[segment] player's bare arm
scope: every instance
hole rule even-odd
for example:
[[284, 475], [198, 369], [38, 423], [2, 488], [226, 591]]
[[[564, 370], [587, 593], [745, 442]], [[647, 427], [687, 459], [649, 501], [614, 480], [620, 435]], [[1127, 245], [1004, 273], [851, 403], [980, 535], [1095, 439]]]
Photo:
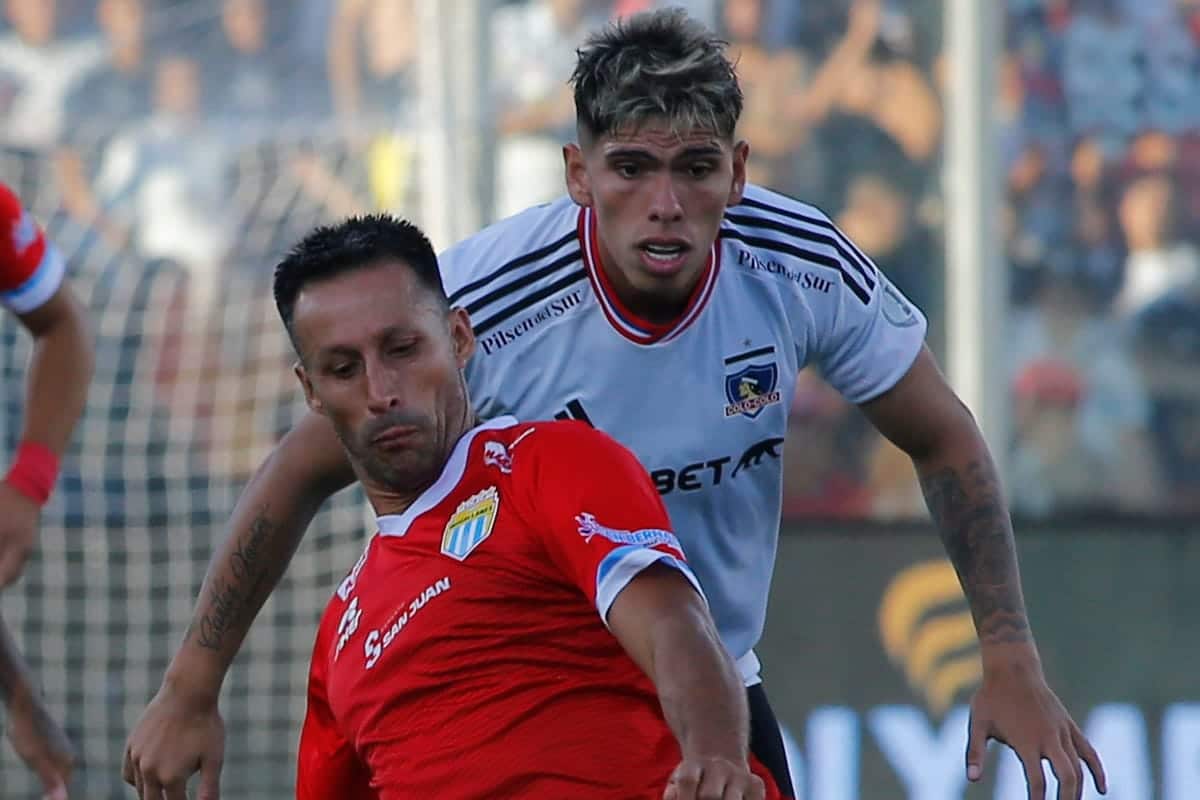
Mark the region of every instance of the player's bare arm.
[[0, 619], [0, 701], [7, 709], [7, 732], [14, 749], [31, 770], [37, 773], [42, 781], [44, 796], [53, 800], [64, 800], [67, 796], [67, 789], [74, 762], [73, 750], [65, 734], [49, 713], [40, 697], [31, 674], [20, 655], [11, 636], [4, 623]]
[[654, 682], [667, 722], [680, 744], [683, 756], [664, 797], [682, 800], [696, 797], [761, 798], [765, 791], [762, 781], [748, 768], [749, 716], [745, 691], [733, 661], [724, 648], [704, 601], [679, 571], [657, 563], [643, 570], [619, 593], [608, 613], [609, 627], [631, 657]]
[[261, 606], [279, 582], [306, 529], [323, 502], [353, 481], [354, 475], [327, 420], [308, 412], [259, 468], [245, 488], [231, 516], [230, 535], [211, 565], [180, 655], [193, 647], [206, 651], [195, 656], [211, 662], [222, 678]]
[[83, 410], [94, 366], [93, 347], [83, 308], [68, 286], [62, 285], [46, 302], [30, 312], [18, 315], [22, 324], [34, 338], [34, 347], [27, 374], [23, 424], [20, 437], [23, 448], [16, 457], [36, 470], [24, 480], [12, 474], [0, 486], [0, 586], [10, 584], [18, 578], [35, 543], [41, 506], [48, 495], [57, 473], [57, 463]]
[[979, 780], [989, 737], [1010, 745], [1025, 766], [1031, 798], [1043, 798], [1046, 790], [1040, 759], [1048, 758], [1060, 783], [1060, 797], [1080, 798], [1084, 782], [1079, 760], [1087, 764], [1099, 791], [1106, 791], [1106, 779], [1097, 754], [1046, 683], [1024, 605], [1012, 527], [1003, 489], [986, 444], [970, 413], [948, 386], [929, 351], [923, 348], [911, 369], [893, 389], [862, 407], [877, 428], [913, 459], [932, 516], [970, 605], [981, 646], [984, 675], [982, 686], [973, 701], [967, 760], [968, 778]]
[[230, 534], [214, 557], [199, 596], [189, 628], [166, 673], [163, 684], [130, 735], [126, 749], [125, 776], [148, 775], [165, 787], [180, 784], [199, 766], [214, 788], [223, 752], [223, 726], [216, 703], [224, 676], [262, 605], [280, 581], [307, 527], [324, 501], [355, 478], [341, 446], [326, 419], [308, 412], [277, 446], [247, 484], [230, 519]]

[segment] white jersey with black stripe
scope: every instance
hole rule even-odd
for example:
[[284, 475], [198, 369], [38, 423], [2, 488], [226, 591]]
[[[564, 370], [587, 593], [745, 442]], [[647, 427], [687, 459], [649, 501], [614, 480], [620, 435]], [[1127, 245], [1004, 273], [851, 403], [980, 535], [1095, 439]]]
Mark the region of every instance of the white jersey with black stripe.
[[500, 221], [442, 254], [442, 271], [451, 302], [469, 311], [479, 344], [466, 372], [474, 403], [485, 418], [509, 414], [528, 420], [571, 417], [587, 421], [628, 446], [651, 472], [687, 554], [705, 589], [725, 644], [736, 658], [748, 683], [758, 680], [753, 648], [761, 635], [777, 543], [782, 496], [782, 450], [797, 373], [811, 363], [852, 403], [866, 402], [891, 388], [912, 364], [924, 340], [926, 319], [819, 210], [759, 187], [748, 187], [743, 203], [728, 210], [701, 282], [685, 312], [670, 326], [652, 326], [635, 318], [613, 294], [598, 263], [593, 215], [565, 198]]

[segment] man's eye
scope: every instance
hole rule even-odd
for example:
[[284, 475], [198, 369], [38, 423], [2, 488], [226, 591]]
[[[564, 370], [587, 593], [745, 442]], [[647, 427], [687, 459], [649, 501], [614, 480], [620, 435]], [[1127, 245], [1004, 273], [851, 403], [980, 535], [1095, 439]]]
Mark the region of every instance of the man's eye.
[[624, 163], [616, 165], [615, 169], [619, 175], [625, 178], [631, 178], [636, 177], [639, 172], [639, 167], [633, 163]]
[[354, 364], [350, 362], [333, 365], [330, 370], [331, 374], [340, 379], [346, 379], [354, 376], [356, 368]]
[[697, 163], [689, 166], [688, 171], [691, 176], [698, 179], [706, 177], [713, 172], [713, 165], [706, 163]]

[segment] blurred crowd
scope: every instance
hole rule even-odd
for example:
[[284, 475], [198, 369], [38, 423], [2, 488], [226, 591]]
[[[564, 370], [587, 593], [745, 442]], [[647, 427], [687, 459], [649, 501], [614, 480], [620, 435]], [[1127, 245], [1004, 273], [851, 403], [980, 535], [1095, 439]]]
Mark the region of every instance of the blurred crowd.
[[[263, 265], [313, 223], [375, 208], [415, 215], [419, 185], [415, 0], [5, 0], [0, 31], [0, 169], [83, 262], [107, 252], [128, 266], [177, 275], [182, 307], [206, 313], [250, 292], [267, 302]], [[1008, 357], [1003, 365], [1013, 406], [1008, 482], [1015, 509], [1027, 515], [1120, 511], [1155, 513], [1200, 510], [1200, 102], [1200, 0], [1007, 0], [995, 129], [1006, 186], [1002, 244], [1010, 269]], [[824, 209], [930, 317], [930, 347], [945, 356], [942, 180], [945, 90], [941, 0], [674, 0], [713, 24], [731, 43], [747, 100], [741, 133], [752, 142], [751, 178]], [[578, 42], [599, 22], [665, 3], [646, 0], [495, 0], [482, 27], [488, 76], [486, 218], [495, 219], [562, 193], [561, 144], [574, 136], [569, 76]], [[793, 518], [919, 517], [925, 512], [910, 464], [815, 375], [805, 375], [793, 403], [785, 514]], [[202, 349], [212, 371], [227, 371], [237, 349], [226, 341]], [[234, 368], [247, 378], [259, 362], [244, 355]], [[186, 413], [215, 414], [211, 407], [189, 397]], [[166, 362], [155, 380], [167, 386], [178, 367]], [[262, 448], [235, 460], [241, 474]]]
[[1177, 512], [1200, 511], [1200, 214], [1200, 4], [1194, 0], [1010, 1], [1000, 92], [1001, 140], [1007, 191], [1004, 225], [1006, 254], [1012, 270], [1010, 336], [1015, 439], [1010, 473], [1012, 494], [1021, 507], [1040, 514], [1074, 510]]

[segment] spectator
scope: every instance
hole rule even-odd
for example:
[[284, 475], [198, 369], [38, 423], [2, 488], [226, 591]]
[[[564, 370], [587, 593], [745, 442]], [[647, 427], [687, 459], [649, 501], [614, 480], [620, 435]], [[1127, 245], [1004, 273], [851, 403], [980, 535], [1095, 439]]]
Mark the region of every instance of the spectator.
[[850, 28], [821, 70], [821, 77], [829, 76], [829, 87], [833, 92], [832, 109], [820, 128], [821, 149], [829, 161], [825, 204], [838, 209], [844, 204], [842, 178], [865, 163], [887, 163], [903, 177], [903, 189], [910, 195], [921, 196], [932, 181], [931, 168], [937, 156], [942, 124], [940, 104], [929, 79], [920, 72], [916, 65], [879, 40], [881, 10], [876, 0], [857, 0], [851, 7]]
[[916, 224], [912, 207], [912, 198], [905, 192], [900, 182], [881, 171], [865, 171], [848, 177], [847, 204], [837, 219], [837, 224], [875, 263], [901, 291], [932, 319], [928, 339], [940, 342], [941, 332], [935, 329], [935, 322], [943, 318], [940, 278], [930, 267], [939, 260], [932, 255], [938, 246], [923, 228]]
[[1176, 188], [1169, 176], [1160, 172], [1135, 179], [1125, 191], [1120, 206], [1120, 221], [1129, 250], [1123, 282], [1115, 301], [1116, 310], [1123, 316], [1131, 316], [1172, 291], [1200, 280], [1200, 255], [1195, 246], [1183, 239]]
[[107, 240], [116, 243], [124, 241], [125, 235], [121, 230], [107, 227], [108, 221], [101, 212], [91, 187], [99, 155], [117, 133], [145, 118], [152, 109], [152, 86], [151, 63], [146, 43], [147, 11], [145, 0], [98, 0], [95, 19], [107, 42], [107, 60], [76, 88], [69, 101], [71, 121], [68, 137], [71, 145], [62, 147], [56, 160], [64, 207], [80, 225], [100, 229]]
[[227, 136], [235, 135], [244, 140], [254, 141], [270, 132], [278, 133], [286, 114], [311, 101], [312, 92], [286, 91], [277, 74], [277, 64], [273, 61], [268, 40], [268, 9], [266, 0], [222, 0], [220, 10], [220, 28], [223, 35], [207, 55], [206, 65], [209, 69], [205, 77], [212, 86], [223, 86], [224, 91], [214, 94], [217, 99], [213, 109]]
[[146, 0], [98, 0], [96, 7], [96, 22], [106, 42], [106, 59], [76, 87], [70, 98], [70, 110], [73, 128], [94, 127], [99, 129], [99, 136], [88, 136], [89, 140], [104, 139], [121, 126], [150, 113], [152, 79], [146, 38], [147, 20]]
[[1146, 307], [1133, 320], [1134, 340], [1142, 375], [1148, 388], [1151, 406], [1151, 430], [1165, 484], [1166, 510], [1184, 513], [1200, 513], [1200, 282], [1167, 295]]
[[201, 116], [202, 100], [200, 70], [195, 59], [180, 54], [162, 57], [154, 68], [154, 113], [136, 127], [114, 138], [104, 151], [95, 185], [99, 203], [111, 226], [124, 232], [143, 259], [171, 259], [179, 262], [190, 274], [189, 297], [204, 314], [213, 296], [214, 269], [228, 249], [235, 224], [227, 190], [227, 156], [220, 140], [206, 127]]
[[563, 192], [562, 142], [574, 140], [575, 115], [571, 90], [563, 76], [570, 75], [575, 63], [575, 50], [594, 23], [602, 22], [584, 0], [533, 0], [496, 9], [491, 18], [493, 96], [496, 142], [494, 217], [503, 218], [534, 204], [552, 199]]
[[763, 45], [764, 0], [725, 0], [723, 14], [725, 34], [729, 39], [744, 97], [744, 108], [739, 127], [739, 135], [753, 143], [754, 154], [747, 164], [748, 180], [794, 195], [809, 195], [814, 187], [812, 177], [802, 174], [820, 169], [820, 155], [812, 146], [804, 150], [807, 130], [806, 121], [795, 110], [791, 98], [799, 96], [806, 67], [801, 55], [791, 47], [783, 47], [770, 51]]
[[334, 109], [343, 125], [374, 130], [409, 121], [415, 96], [411, 85], [416, 62], [417, 34], [413, 0], [338, 0], [329, 34], [328, 51], [328, 71]]
[[1106, 509], [1111, 501], [1108, 491], [1112, 484], [1104, 462], [1093, 454], [1079, 436], [1078, 413], [1086, 389], [1082, 376], [1071, 365], [1055, 360], [1029, 362], [1018, 374], [1014, 383], [1014, 425], [1016, 442], [1008, 487], [1014, 510], [1036, 516], [1046, 516], [1054, 512]]
[[[1150, 508], [1157, 495], [1152, 448], [1148, 438], [1149, 407], [1145, 391], [1117, 322], [1098, 308], [1096, 292], [1072, 251], [1066, 250], [1044, 264], [1032, 306], [1012, 316], [1007, 342], [1014, 382], [1025, 375], [1039, 387], [1046, 371], [1029, 373], [1030, 366], [1052, 360], [1068, 369], [1080, 381], [1079, 395], [1068, 409], [1060, 402], [1051, 409], [1037, 391], [1025, 397], [1030, 401], [1028, 430], [1033, 437], [1051, 417], [1073, 426], [1068, 447], [1060, 441], [1054, 458], [1066, 458], [1069, 453], [1087, 454], [1086, 468], [1099, 462], [1112, 480], [1108, 484], [1096, 482], [1096, 491], [1110, 496], [1120, 509]], [[1016, 447], [1019, 452], [1026, 442], [1019, 438]]]
[[1123, 19], [1116, 0], [1081, 0], [1065, 34], [1063, 75], [1068, 113], [1073, 132], [1077, 135], [1093, 134], [1099, 137], [1106, 150], [1113, 152], [1122, 149], [1140, 125], [1137, 104], [1143, 90], [1143, 79], [1137, 67], [1142, 41], [1139, 33]]
[[1078, 142], [1071, 159], [1070, 172], [1073, 182], [1074, 225], [1073, 229], [1074, 249], [1090, 285], [1094, 287], [1099, 301], [1108, 304], [1121, 283], [1127, 253], [1113, 207], [1114, 198], [1113, 181], [1100, 144], [1093, 136]]
[[5, 0], [5, 9], [12, 31], [0, 35], [0, 140], [12, 146], [41, 149], [57, 145], [62, 138], [67, 117], [67, 98], [71, 91], [103, 62], [105, 46], [97, 36], [57, 38], [58, 0]]
[[[327, 68], [341, 146], [365, 164], [374, 208], [397, 209], [407, 203], [414, 186], [417, 100], [414, 85], [417, 50], [417, 28], [414, 0], [338, 0], [329, 31]], [[309, 194], [329, 198], [334, 208], [350, 209], [353, 194], [322, 159], [302, 156], [294, 163], [294, 174]]]

